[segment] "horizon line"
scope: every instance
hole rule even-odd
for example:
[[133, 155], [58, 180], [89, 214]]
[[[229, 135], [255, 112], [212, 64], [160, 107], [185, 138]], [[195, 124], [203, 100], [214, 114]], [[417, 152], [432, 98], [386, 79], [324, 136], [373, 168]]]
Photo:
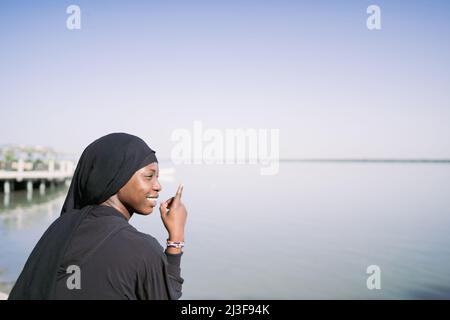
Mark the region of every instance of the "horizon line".
[[[277, 160], [280, 162], [355, 162], [384, 163], [450, 163], [450, 158], [281, 158]], [[172, 161], [172, 159], [168, 158], [160, 158], [159, 161]], [[246, 159], [240, 159], [243, 160], [248, 160]]]

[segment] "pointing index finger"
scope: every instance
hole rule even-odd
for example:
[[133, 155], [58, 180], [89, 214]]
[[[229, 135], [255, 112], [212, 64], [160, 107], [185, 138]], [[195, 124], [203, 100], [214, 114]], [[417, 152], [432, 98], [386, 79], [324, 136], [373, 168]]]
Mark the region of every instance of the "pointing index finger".
[[183, 184], [180, 184], [178, 188], [176, 193], [175, 198], [179, 200], [181, 199], [183, 188]]

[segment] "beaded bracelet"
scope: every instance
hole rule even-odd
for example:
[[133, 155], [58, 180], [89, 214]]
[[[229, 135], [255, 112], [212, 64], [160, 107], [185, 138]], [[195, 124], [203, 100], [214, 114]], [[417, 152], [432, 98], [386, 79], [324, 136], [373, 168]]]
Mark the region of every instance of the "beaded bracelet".
[[182, 248], [183, 248], [185, 243], [184, 242], [184, 241], [179, 242], [177, 241], [169, 241], [169, 239], [167, 239], [167, 247]]

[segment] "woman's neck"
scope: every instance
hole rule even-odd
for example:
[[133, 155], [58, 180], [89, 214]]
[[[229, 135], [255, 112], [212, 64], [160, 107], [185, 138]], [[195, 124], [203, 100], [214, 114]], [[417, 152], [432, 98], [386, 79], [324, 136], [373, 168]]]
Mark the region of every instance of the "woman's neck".
[[130, 212], [125, 206], [117, 197], [117, 195], [114, 195], [109, 198], [109, 199], [102, 203], [101, 204], [101, 205], [105, 205], [116, 209], [118, 211], [125, 217], [127, 221], [130, 219], [133, 213], [130, 213]]

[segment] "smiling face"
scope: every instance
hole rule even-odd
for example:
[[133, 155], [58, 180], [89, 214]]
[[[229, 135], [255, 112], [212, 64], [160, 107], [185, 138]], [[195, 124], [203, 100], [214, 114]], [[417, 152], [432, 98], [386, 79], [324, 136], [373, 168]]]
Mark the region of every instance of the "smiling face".
[[117, 196], [120, 201], [132, 215], [133, 212], [140, 214], [147, 215], [152, 212], [157, 203], [156, 199], [161, 190], [161, 186], [158, 181], [159, 171], [158, 163], [154, 162], [146, 166], [135, 172], [128, 182], [118, 191]]

